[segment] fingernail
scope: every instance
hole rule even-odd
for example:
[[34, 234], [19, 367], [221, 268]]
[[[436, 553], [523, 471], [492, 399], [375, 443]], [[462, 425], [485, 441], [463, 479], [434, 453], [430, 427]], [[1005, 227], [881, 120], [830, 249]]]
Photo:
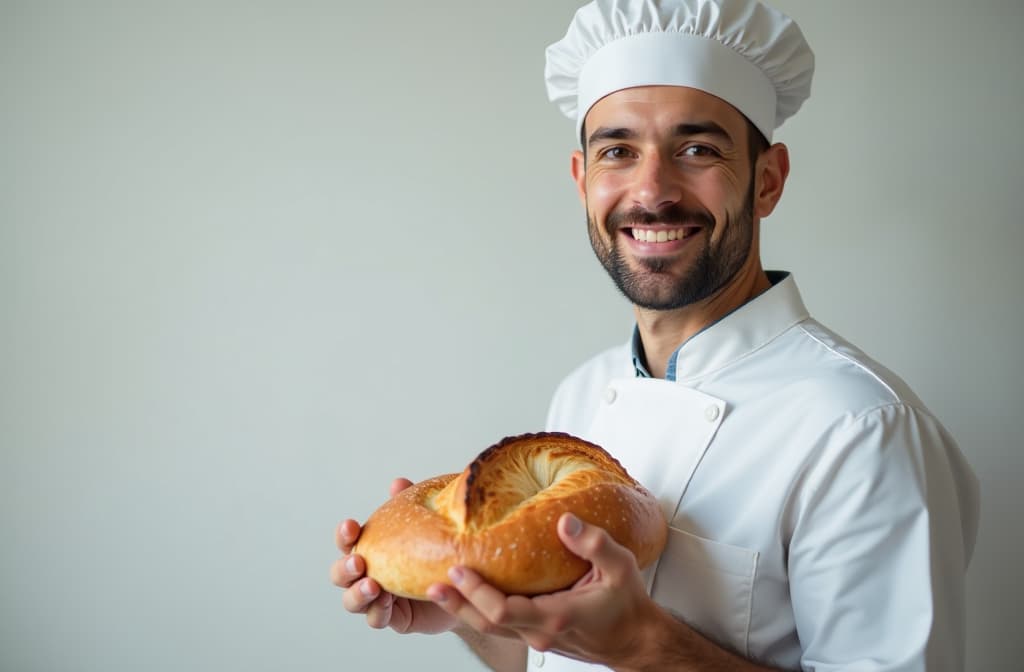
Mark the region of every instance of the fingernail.
[[356, 560], [354, 556], [349, 556], [345, 562], [345, 567], [348, 572], [354, 574], [358, 572]]
[[464, 579], [464, 573], [462, 569], [458, 567], [452, 567], [448, 572], [449, 578], [457, 585], [461, 584]]
[[443, 590], [437, 589], [428, 590], [428, 597], [433, 601], [437, 603], [445, 603], [448, 599], [448, 594]]
[[359, 590], [361, 594], [365, 597], [372, 597], [374, 593], [373, 592], [368, 581], [361, 581]]
[[571, 537], [575, 537], [582, 531], [582, 523], [577, 517], [572, 514], [567, 514], [565, 526], [566, 533]]

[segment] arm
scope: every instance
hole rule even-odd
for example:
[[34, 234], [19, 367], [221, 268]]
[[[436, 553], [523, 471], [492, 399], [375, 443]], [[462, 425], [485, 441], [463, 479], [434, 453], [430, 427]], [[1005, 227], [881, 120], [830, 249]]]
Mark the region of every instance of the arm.
[[670, 670], [676, 672], [777, 672], [778, 668], [766, 667], [722, 647], [707, 638], [654, 603], [651, 618], [641, 627], [642, 638], [631, 659], [611, 667], [618, 672], [653, 672], [661, 670]]
[[837, 429], [795, 503], [797, 513], [790, 542], [789, 569], [792, 600], [806, 667], [819, 670], [850, 669], [890, 670], [963, 668], [965, 628], [964, 578], [977, 527], [977, 483], [957, 447], [938, 422], [925, 412], [899, 403], [878, 408], [849, 420]]
[[691, 628], [675, 619], [648, 596], [634, 558], [628, 550], [614, 542], [605, 531], [566, 514], [558, 522], [558, 535], [571, 551], [592, 563], [592, 570], [569, 590], [536, 597], [506, 596], [484, 582], [476, 573], [464, 568], [453, 568], [451, 575], [455, 587], [438, 584], [430, 588], [429, 595], [434, 602], [476, 631], [485, 635], [513, 633], [534, 649], [541, 651], [554, 651], [573, 658], [603, 664], [621, 672], [654, 670], [750, 672], [768, 670], [725, 650], [704, 638]]
[[[964, 592], [965, 574], [977, 531], [978, 507], [977, 481], [952, 438], [930, 414], [907, 404], [890, 404], [844, 420], [829, 436], [823, 454], [796, 495], [788, 564], [790, 591], [803, 654], [801, 660], [804, 669], [898, 671], [929, 669], [962, 669], [964, 664], [965, 615]], [[720, 661], [712, 651], [700, 669], [748, 669]], [[684, 650], [693, 651], [693, 632], [678, 634]], [[667, 628], [656, 639], [672, 642]]]
[[650, 643], [637, 648], [638, 660], [629, 667], [617, 668], [620, 672], [665, 670], [713, 672], [774, 672], [777, 668], [766, 667], [723, 648], [705, 637], [687, 625], [675, 619], [667, 612], [657, 607], [661, 613], [658, 619], [663, 622], [648, 629], [645, 634]]

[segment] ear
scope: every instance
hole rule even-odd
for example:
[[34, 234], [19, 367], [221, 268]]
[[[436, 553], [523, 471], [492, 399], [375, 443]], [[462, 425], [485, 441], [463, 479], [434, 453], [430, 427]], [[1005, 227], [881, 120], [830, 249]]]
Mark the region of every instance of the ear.
[[776, 143], [763, 152], [758, 158], [755, 171], [755, 186], [754, 213], [757, 218], [764, 218], [771, 214], [782, 196], [785, 182], [788, 176], [790, 167], [788, 149], [783, 143]]
[[571, 175], [576, 184], [579, 198], [585, 209], [586, 207], [586, 164], [584, 155], [581, 150], [577, 150], [572, 153], [571, 160]]

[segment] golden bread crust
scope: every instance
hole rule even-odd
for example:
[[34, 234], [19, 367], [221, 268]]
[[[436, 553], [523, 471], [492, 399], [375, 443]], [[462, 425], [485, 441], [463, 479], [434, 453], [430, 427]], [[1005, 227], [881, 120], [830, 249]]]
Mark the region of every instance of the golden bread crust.
[[460, 474], [447, 474], [416, 483], [386, 502], [366, 520], [354, 551], [365, 559], [368, 575], [394, 595], [425, 600], [428, 585], [448, 582], [447, 570], [457, 564], [472, 568], [506, 594], [536, 595], [568, 588], [586, 573], [590, 565], [565, 549], [555, 532], [559, 515], [570, 511], [583, 520], [603, 528], [618, 542], [632, 551], [641, 569], [655, 560], [664, 547], [668, 527], [656, 498], [629, 476], [617, 461], [598, 446], [565, 433], [540, 433], [509, 437], [484, 451]]

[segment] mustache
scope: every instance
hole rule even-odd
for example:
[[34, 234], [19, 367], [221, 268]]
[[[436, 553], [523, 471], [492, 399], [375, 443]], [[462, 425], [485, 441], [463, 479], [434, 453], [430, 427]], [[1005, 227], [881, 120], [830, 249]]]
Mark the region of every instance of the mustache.
[[702, 209], [692, 209], [676, 204], [672, 204], [656, 211], [650, 211], [638, 206], [625, 211], [611, 213], [605, 223], [610, 234], [622, 228], [630, 228], [637, 226], [661, 224], [666, 225], [698, 225], [706, 227], [714, 227], [715, 219], [711, 213]]

